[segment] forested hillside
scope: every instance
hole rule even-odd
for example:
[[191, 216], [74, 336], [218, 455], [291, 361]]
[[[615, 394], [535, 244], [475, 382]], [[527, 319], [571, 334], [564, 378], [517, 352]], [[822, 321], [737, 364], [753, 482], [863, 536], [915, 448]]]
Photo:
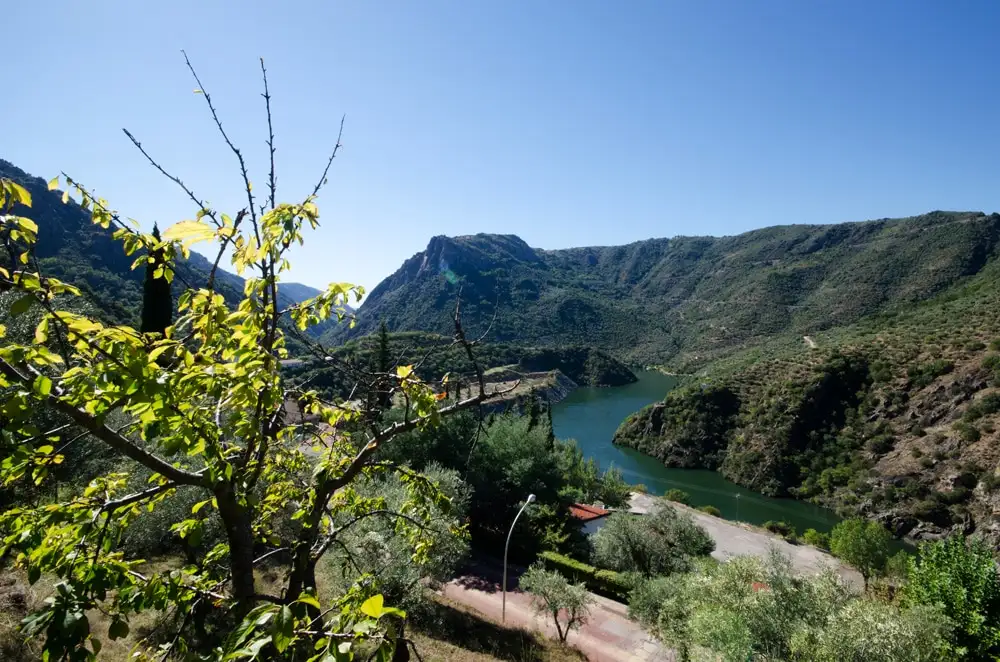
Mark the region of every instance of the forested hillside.
[[934, 537], [950, 529], [985, 532], [996, 544], [1000, 537], [994, 514], [1000, 503], [996, 470], [1000, 461], [1000, 315], [1000, 265], [993, 260], [971, 281], [897, 315], [877, 317], [815, 335], [812, 347], [799, 336], [786, 335], [718, 362], [658, 403], [627, 419], [618, 430], [616, 442], [649, 453], [671, 466], [717, 468], [729, 479], [766, 493], [804, 498], [882, 521], [899, 536]]
[[365, 335], [383, 319], [393, 328], [448, 333], [456, 295], [461, 288], [465, 318], [472, 328], [487, 326], [498, 304], [500, 310], [493, 334], [496, 339], [533, 345], [592, 344], [634, 364], [691, 363], [699, 365], [783, 332], [809, 334], [852, 323], [872, 314], [903, 310], [980, 271], [995, 252], [1000, 234], [1000, 216], [971, 212], [934, 212], [918, 217], [816, 226], [799, 225], [765, 228], [730, 237], [683, 237], [642, 241], [624, 246], [537, 251], [512, 234], [433, 238], [425, 251], [418, 253], [372, 291], [360, 309], [358, 324], [351, 332], [339, 328], [327, 334]]

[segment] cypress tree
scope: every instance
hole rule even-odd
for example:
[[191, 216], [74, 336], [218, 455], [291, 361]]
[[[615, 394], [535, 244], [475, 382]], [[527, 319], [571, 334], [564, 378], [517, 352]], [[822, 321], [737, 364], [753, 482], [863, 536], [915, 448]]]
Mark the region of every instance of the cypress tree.
[[[155, 272], [165, 264], [165, 257], [162, 249], [154, 249], [150, 254], [152, 260], [147, 262], [145, 276], [140, 330], [144, 333], [158, 333], [163, 334], [172, 321], [173, 306], [170, 282], [163, 275], [156, 277]], [[160, 234], [158, 228], [155, 224], [152, 233], [156, 240], [160, 242]]]

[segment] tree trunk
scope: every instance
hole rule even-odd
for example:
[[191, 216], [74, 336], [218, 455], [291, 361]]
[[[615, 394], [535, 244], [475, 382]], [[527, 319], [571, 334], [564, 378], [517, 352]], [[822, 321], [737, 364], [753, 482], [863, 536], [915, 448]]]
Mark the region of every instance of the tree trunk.
[[236, 600], [235, 615], [241, 619], [253, 608], [255, 591], [253, 566], [254, 554], [253, 536], [249, 515], [245, 507], [239, 504], [231, 484], [225, 484], [214, 490], [220, 514], [225, 527], [230, 554], [231, 578], [233, 595]]

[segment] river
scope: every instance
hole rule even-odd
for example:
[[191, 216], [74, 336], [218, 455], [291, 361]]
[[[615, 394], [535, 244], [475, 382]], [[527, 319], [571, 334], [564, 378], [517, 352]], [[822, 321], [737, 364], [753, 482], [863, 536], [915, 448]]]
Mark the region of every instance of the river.
[[725, 518], [736, 519], [759, 525], [769, 520], [782, 520], [792, 524], [799, 533], [809, 528], [828, 532], [839, 519], [829, 510], [800, 501], [767, 497], [727, 481], [715, 471], [667, 468], [658, 460], [632, 450], [613, 445], [611, 440], [619, 424], [625, 417], [646, 405], [660, 400], [677, 382], [676, 378], [656, 372], [648, 371], [637, 374], [639, 381], [627, 386], [611, 388], [582, 387], [574, 391], [565, 399], [553, 407], [553, 424], [556, 437], [575, 440], [585, 456], [595, 458], [603, 470], [613, 465], [620, 469], [628, 483], [645, 485], [650, 493], [661, 495], [668, 489], [677, 488], [689, 493], [693, 506], [712, 505], [719, 508]]

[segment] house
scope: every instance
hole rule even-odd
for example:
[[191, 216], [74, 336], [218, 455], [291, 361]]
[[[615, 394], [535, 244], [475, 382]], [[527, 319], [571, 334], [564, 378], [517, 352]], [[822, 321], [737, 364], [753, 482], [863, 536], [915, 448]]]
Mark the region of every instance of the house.
[[583, 530], [587, 535], [591, 535], [600, 529], [607, 520], [607, 517], [611, 511], [597, 506], [575, 503], [569, 507], [571, 515], [583, 524]]

